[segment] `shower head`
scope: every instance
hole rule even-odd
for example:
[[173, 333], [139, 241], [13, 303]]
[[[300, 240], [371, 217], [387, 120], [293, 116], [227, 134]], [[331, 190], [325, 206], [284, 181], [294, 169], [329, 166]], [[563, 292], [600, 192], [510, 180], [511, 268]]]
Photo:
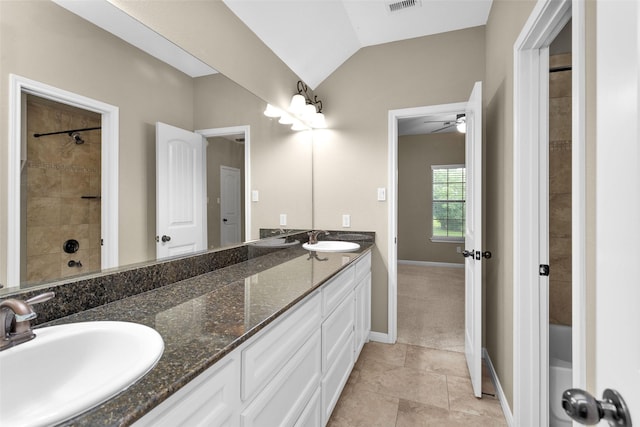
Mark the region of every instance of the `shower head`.
[[69, 134], [75, 143], [75, 144], [80, 145], [85, 143], [85, 141], [83, 140], [78, 132], [71, 132], [73, 133], [69, 133]]

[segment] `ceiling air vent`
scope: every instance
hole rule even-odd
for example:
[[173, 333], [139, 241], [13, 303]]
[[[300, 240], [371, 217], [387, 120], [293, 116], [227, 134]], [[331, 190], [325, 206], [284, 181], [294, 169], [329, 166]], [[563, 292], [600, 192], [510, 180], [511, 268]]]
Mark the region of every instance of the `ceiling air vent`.
[[421, 0], [403, 0], [394, 2], [387, 4], [389, 12], [396, 12], [405, 9], [413, 7], [421, 6]]

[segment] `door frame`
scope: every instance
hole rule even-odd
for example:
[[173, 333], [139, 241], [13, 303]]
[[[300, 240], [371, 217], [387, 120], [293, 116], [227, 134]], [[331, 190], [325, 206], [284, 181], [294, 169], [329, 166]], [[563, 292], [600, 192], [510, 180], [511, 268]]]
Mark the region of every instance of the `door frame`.
[[243, 189], [245, 202], [245, 208], [244, 212], [245, 218], [245, 240], [251, 240], [251, 184], [250, 139], [250, 125], [240, 125], [236, 126], [217, 128], [212, 128], [196, 130], [194, 132], [200, 134], [206, 138], [212, 137], [225, 136], [237, 134], [244, 134], [244, 174], [245, 184]]
[[452, 114], [464, 112], [468, 102], [454, 103], [389, 110], [388, 117], [388, 186], [389, 190], [388, 203], [388, 238], [387, 242], [388, 258], [388, 300], [387, 333], [370, 332], [370, 340], [386, 343], [395, 343], [397, 339], [397, 242], [398, 204], [398, 119], [441, 114]]
[[548, 419], [548, 298], [548, 280], [541, 281], [538, 271], [538, 265], [549, 261], [541, 259], [540, 232], [547, 232], [546, 225], [540, 226], [540, 204], [547, 210], [547, 201], [540, 201], [540, 189], [547, 184], [547, 168], [548, 154], [542, 153], [541, 148], [548, 145], [548, 46], [565, 24], [572, 18], [572, 309], [573, 387], [586, 388], [586, 170], [585, 43], [585, 6], [583, 0], [539, 0], [514, 45], [514, 150], [513, 273], [513, 318], [514, 322], [513, 349], [513, 413], [515, 425], [545, 425]]
[[[30, 94], [64, 104], [101, 114], [101, 234], [104, 242], [101, 251], [101, 269], [118, 267], [118, 222], [119, 218], [118, 197], [119, 178], [118, 173], [119, 131], [119, 108], [112, 105], [14, 74], [10, 74], [9, 104], [8, 189], [8, 213], [7, 218], [8, 230], [7, 241], [11, 241], [14, 246], [19, 248], [21, 243], [21, 205], [20, 201], [22, 160], [22, 113], [24, 107], [22, 93]], [[7, 287], [15, 287], [20, 285], [20, 250], [9, 250], [7, 254]]]
[[[222, 171], [226, 169], [226, 170], [230, 170], [236, 172], [237, 170], [237, 175], [240, 176], [240, 169], [238, 168], [222, 165], [220, 165], [220, 171], [219, 169], [220, 179], [220, 203], [219, 210], [221, 219], [220, 224], [220, 245], [224, 247], [229, 245], [224, 245], [222, 242], [222, 237], [224, 233], [223, 231], [224, 225], [222, 219], [222, 212], [223, 200], [224, 200], [223, 196], [224, 192], [222, 190], [223, 181], [222, 178]], [[238, 200], [238, 210], [241, 217], [242, 211], [242, 207], [239, 198]], [[241, 192], [243, 190], [240, 188], [237, 189]], [[241, 223], [238, 224], [241, 226]], [[242, 241], [242, 238], [239, 240]], [[242, 233], [239, 234], [242, 235]]]

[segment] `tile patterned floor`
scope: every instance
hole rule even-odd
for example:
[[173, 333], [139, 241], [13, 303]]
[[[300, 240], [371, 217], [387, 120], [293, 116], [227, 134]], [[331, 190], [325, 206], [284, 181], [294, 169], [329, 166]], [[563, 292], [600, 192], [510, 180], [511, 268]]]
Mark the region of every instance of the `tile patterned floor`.
[[[365, 345], [328, 423], [328, 427], [375, 427], [468, 426], [507, 426], [489, 376], [483, 371], [483, 399], [474, 398], [463, 352], [449, 350], [459, 348], [456, 326], [450, 330], [437, 326], [441, 339], [417, 339], [412, 342], [411, 337], [434, 334], [431, 327], [435, 324], [420, 313], [422, 321], [407, 322], [413, 330], [404, 332], [405, 342], [399, 342], [393, 345], [370, 342]], [[404, 269], [400, 265], [398, 285], [399, 338], [401, 334], [400, 312], [409, 308], [401, 299], [401, 294], [441, 305], [445, 302], [450, 309], [459, 303], [460, 296], [455, 284], [449, 287], [451, 295], [447, 296], [447, 281], [459, 281], [459, 271], [450, 276], [444, 271], [424, 270], [424, 267]], [[453, 318], [459, 317], [458, 313], [452, 313]], [[445, 320], [436, 325], [447, 325]], [[428, 291], [429, 281], [433, 292]]]

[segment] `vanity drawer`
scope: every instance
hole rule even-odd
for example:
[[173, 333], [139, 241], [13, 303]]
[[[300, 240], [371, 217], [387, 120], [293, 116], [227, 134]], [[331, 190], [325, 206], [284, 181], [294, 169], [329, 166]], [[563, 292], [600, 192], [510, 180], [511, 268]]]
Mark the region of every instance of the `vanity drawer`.
[[355, 276], [356, 283], [358, 283], [365, 278], [371, 269], [371, 251], [359, 259], [355, 266], [356, 271]]
[[242, 427], [293, 426], [304, 411], [320, 384], [321, 374], [321, 336], [318, 330], [289, 361], [276, 376], [256, 397], [241, 414]]
[[317, 293], [312, 298], [305, 302], [298, 308], [274, 325], [267, 327], [259, 337], [242, 351], [242, 400], [249, 400], [270, 378], [274, 376], [293, 354], [295, 354], [312, 333], [319, 328], [321, 320], [321, 295]]
[[340, 305], [322, 324], [323, 354], [323, 358], [322, 362], [323, 372], [326, 372], [334, 363], [345, 344], [354, 330], [355, 306], [355, 301], [351, 293]]
[[324, 317], [328, 316], [344, 299], [354, 288], [355, 270], [353, 266], [351, 266], [334, 278], [328, 283], [323, 286], [322, 291], [322, 313]]
[[132, 425], [136, 427], [171, 427], [182, 425], [209, 427], [222, 427], [239, 426], [239, 385], [240, 365], [237, 352], [232, 352], [186, 385]]

